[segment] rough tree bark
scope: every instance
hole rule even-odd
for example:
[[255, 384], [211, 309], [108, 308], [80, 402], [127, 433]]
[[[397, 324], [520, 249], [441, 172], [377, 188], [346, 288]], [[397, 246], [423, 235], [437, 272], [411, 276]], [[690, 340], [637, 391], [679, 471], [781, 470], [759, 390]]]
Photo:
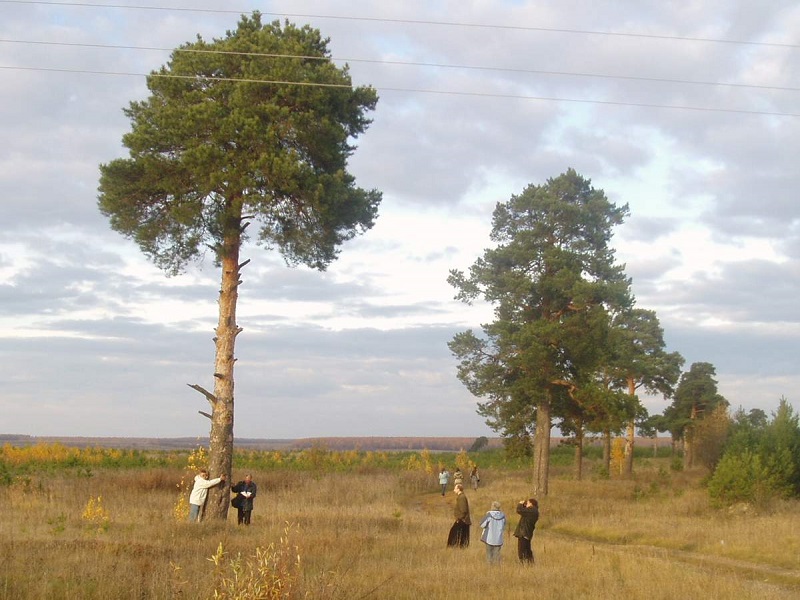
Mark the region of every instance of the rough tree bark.
[[[633, 460], [635, 440], [635, 422], [632, 417], [627, 426], [624, 469], [624, 476], [627, 478], [631, 478], [633, 473]], [[630, 376], [627, 381], [628, 387], [628, 394], [634, 397], [636, 390], [636, 381]]]
[[575, 439], [576, 444], [575, 449], [575, 476], [577, 481], [582, 481], [582, 466], [584, 443], [584, 428], [582, 422], [577, 428]]
[[242, 329], [236, 323], [236, 311], [241, 270], [249, 261], [238, 264], [243, 231], [245, 227], [239, 214], [234, 214], [227, 225], [222, 249], [219, 254], [222, 268], [221, 285], [219, 296], [219, 317], [215, 338], [214, 394], [210, 394], [197, 385], [190, 386], [204, 394], [212, 406], [209, 446], [209, 471], [212, 478], [225, 474], [226, 482], [209, 489], [204, 516], [226, 520], [229, 506], [234, 438], [234, 385], [235, 341]]
[[551, 424], [551, 405], [549, 398], [537, 406], [536, 419], [536, 426], [534, 440], [533, 497], [544, 496], [548, 495], [549, 462], [551, 434], [550, 436]]
[[691, 408], [690, 419], [690, 424], [685, 427], [683, 435], [683, 450], [684, 454], [683, 459], [684, 465], [684, 469], [688, 470], [692, 468], [694, 464], [694, 424], [697, 418], [697, 407], [694, 403]]

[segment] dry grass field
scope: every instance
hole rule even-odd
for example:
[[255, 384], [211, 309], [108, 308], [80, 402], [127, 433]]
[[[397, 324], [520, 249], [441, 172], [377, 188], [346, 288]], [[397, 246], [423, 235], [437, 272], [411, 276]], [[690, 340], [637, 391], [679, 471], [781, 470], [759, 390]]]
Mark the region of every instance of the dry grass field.
[[[554, 468], [549, 495], [540, 499], [541, 517], [534, 542], [536, 565], [525, 567], [516, 562], [516, 539], [507, 535], [500, 566], [488, 566], [477, 526], [472, 527], [472, 545], [463, 551], [444, 547], [454, 501], [452, 493], [442, 498], [434, 477], [423, 472], [365, 468], [349, 472], [253, 471], [260, 490], [250, 528], [236, 527], [233, 509], [227, 523], [209, 522], [194, 525], [176, 521], [174, 514], [180, 469], [97, 470], [83, 474], [57, 470], [0, 488], [0, 598], [19, 600], [192, 598], [225, 598], [414, 599], [460, 598], [663, 599], [766, 600], [800, 598], [800, 503], [778, 503], [765, 507], [712, 508], [696, 476], [668, 470], [666, 461], [637, 461], [634, 481], [594, 478], [574, 482], [567, 471]], [[480, 489], [467, 491], [475, 524], [495, 499], [500, 501], [513, 528], [518, 518], [513, 513], [516, 502], [528, 494], [530, 476], [525, 471], [484, 468]], [[243, 587], [252, 590], [270, 580], [284, 587], [281, 594], [238, 593]]]

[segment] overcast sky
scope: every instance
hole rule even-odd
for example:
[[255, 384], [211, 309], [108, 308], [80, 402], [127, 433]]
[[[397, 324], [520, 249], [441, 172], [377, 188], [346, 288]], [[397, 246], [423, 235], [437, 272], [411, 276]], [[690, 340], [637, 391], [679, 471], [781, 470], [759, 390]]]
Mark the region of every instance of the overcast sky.
[[[238, 314], [235, 435], [242, 437], [287, 438], [322, 436], [492, 436], [459, 380], [447, 344], [454, 334], [490, 319], [490, 308], [459, 304], [446, 280], [450, 268], [467, 269], [488, 245], [492, 209], [531, 183], [540, 184], [572, 167], [617, 204], [629, 204], [630, 216], [611, 240], [631, 279], [638, 307], [657, 311], [670, 351], [716, 366], [720, 392], [735, 406], [773, 411], [782, 395], [799, 408], [800, 308], [800, 5], [794, 0], [664, 2], [573, 0], [551, 2], [482, 0], [385, 2], [121, 0], [113, 6], [0, 0], [0, 180], [3, 208], [0, 224], [0, 434], [173, 437], [208, 434], [207, 403], [188, 383], [211, 388], [219, 274], [210, 260], [169, 279], [110, 227], [97, 208], [98, 165], [126, 154], [120, 139], [131, 127], [121, 109], [148, 95], [144, 75], [167, 62], [170, 50], [197, 37], [221, 37], [252, 9], [321, 29], [338, 64], [348, 63], [355, 84], [373, 84], [381, 98], [349, 166], [359, 186], [383, 191], [380, 215], [373, 230], [346, 245], [327, 273], [285, 266], [279, 255], [247, 245]], [[650, 413], [661, 412], [668, 402], [647, 398]]]

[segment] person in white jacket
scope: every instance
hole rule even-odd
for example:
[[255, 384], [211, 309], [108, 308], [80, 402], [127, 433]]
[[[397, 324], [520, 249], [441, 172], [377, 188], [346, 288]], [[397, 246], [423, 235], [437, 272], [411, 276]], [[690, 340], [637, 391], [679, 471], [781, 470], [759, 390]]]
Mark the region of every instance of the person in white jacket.
[[481, 540], [486, 544], [487, 552], [487, 560], [490, 564], [500, 562], [500, 553], [504, 540], [504, 534], [506, 527], [506, 515], [500, 510], [501, 506], [499, 501], [494, 501], [491, 506], [491, 510], [487, 512], [479, 525], [483, 529]]
[[442, 467], [439, 474], [439, 483], [441, 487], [441, 495], [445, 497], [448, 484], [450, 478], [450, 474], [445, 467]]
[[201, 509], [205, 503], [209, 488], [213, 487], [225, 481], [225, 476], [224, 474], [217, 478], [209, 480], [209, 474], [207, 470], [203, 469], [195, 476], [193, 488], [190, 495], [189, 501], [190, 507], [189, 522], [199, 522], [200, 518]]

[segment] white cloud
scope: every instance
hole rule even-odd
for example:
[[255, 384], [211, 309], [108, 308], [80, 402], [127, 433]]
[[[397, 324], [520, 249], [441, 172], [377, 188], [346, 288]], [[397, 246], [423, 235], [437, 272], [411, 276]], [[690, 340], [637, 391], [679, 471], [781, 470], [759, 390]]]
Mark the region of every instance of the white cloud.
[[[446, 344], [455, 332], [491, 319], [490, 307], [458, 304], [445, 280], [450, 268], [466, 269], [489, 244], [490, 214], [497, 202], [573, 167], [618, 204], [629, 204], [631, 215], [613, 241], [633, 281], [639, 307], [656, 309], [672, 351], [716, 365], [721, 391], [734, 404], [768, 410], [799, 387], [792, 358], [800, 351], [796, 298], [800, 289], [800, 174], [795, 163], [800, 150], [800, 118], [719, 112], [712, 109], [796, 113], [796, 92], [776, 88], [800, 88], [800, 69], [791, 46], [800, 31], [800, 11], [794, 2], [709, 1], [689, 4], [502, 1], [379, 4], [361, 1], [342, 6], [317, 0], [256, 3], [263, 12], [315, 15], [306, 19], [330, 38], [333, 56], [348, 59], [355, 83], [376, 85], [382, 99], [350, 165], [361, 186], [385, 192], [381, 215], [372, 231], [344, 246], [340, 259], [325, 273], [286, 268], [279, 257], [249, 246], [239, 309], [236, 431], [246, 437], [296, 437], [324, 435], [490, 435], [475, 412], [476, 402], [459, 383]], [[124, 153], [120, 140], [129, 127], [121, 109], [147, 93], [143, 77], [78, 72], [146, 73], [164, 64], [171, 49], [201, 33], [206, 39], [222, 36], [253, 3], [241, 2], [229, 9], [207, 0], [170, 5], [204, 12], [44, 5], [8, 5], [0, 30], [0, 58], [0, 124], [5, 135], [0, 173], [5, 214], [0, 226], [0, 346], [10, 358], [7, 392], [0, 398], [5, 430], [33, 434], [169, 436], [206, 434], [207, 422], [196, 413], [205, 401], [184, 384], [210, 383], [219, 274], [209, 262], [168, 279], [111, 229], [96, 207], [97, 166]], [[759, 42], [763, 45], [710, 42], [709, 38]], [[450, 67], [391, 64], [378, 61], [433, 63]], [[55, 46], [22, 41], [96, 45]], [[578, 102], [503, 97], [561, 98]], [[324, 18], [335, 14], [371, 20]], [[103, 48], [99, 44], [155, 49]], [[582, 31], [627, 33], [620, 37]], [[444, 21], [488, 27], [435, 24]]]

